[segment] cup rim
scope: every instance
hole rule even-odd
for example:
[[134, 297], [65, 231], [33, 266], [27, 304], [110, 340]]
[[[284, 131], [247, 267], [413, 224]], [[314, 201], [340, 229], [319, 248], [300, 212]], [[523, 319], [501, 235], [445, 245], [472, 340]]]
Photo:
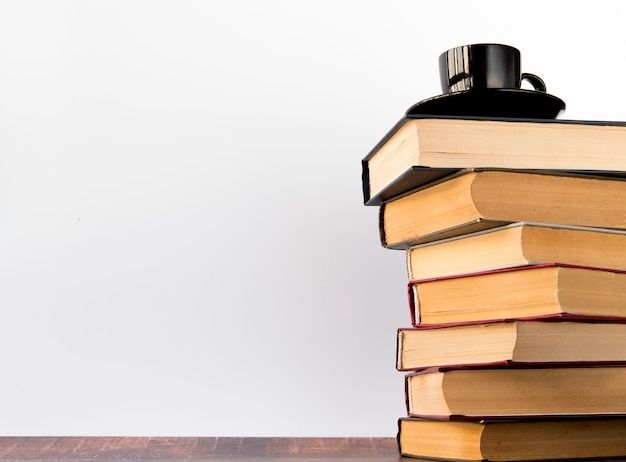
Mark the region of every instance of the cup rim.
[[519, 49], [513, 46], [505, 44], [488, 42], [482, 42], [480, 43], [476, 43], [457, 46], [449, 49], [440, 54], [440, 59], [444, 58], [452, 51], [459, 49], [468, 48], [468, 49], [475, 48], [479, 48], [496, 47], [509, 49], [514, 50], [520, 53]]

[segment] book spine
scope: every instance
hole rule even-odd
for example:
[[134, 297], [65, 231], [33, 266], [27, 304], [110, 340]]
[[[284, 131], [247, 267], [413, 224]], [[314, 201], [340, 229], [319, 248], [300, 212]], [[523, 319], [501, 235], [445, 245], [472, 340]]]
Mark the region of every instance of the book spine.
[[367, 160], [363, 158], [362, 163], [362, 185], [363, 197], [364, 205], [367, 205], [371, 198], [370, 182], [369, 175], [369, 164]]
[[389, 248], [389, 243], [388, 245], [385, 229], [385, 219], [384, 219], [386, 203], [384, 203], [379, 207], [378, 219], [379, 237], [381, 246], [385, 248]]

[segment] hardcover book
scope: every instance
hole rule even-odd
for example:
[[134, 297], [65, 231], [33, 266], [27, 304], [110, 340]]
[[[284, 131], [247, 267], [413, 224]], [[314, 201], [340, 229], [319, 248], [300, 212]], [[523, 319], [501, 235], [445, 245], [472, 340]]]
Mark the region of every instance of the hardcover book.
[[560, 417], [603, 416], [626, 416], [626, 366], [578, 366], [572, 367], [506, 367], [437, 369], [407, 374], [406, 379], [406, 401], [408, 416], [437, 419], [472, 419]]
[[413, 281], [409, 281], [409, 301], [413, 325], [451, 324], [544, 317], [548, 318], [571, 317], [626, 320], [626, 272], [601, 268], [581, 267], [556, 264], [543, 264], [453, 276]]
[[603, 458], [626, 457], [626, 418], [600, 419], [568, 419], [501, 421], [441, 421], [410, 418], [401, 418], [398, 423], [398, 439], [400, 455], [407, 457], [476, 461], [506, 461]]
[[547, 263], [558, 263], [583, 266], [602, 267], [622, 270], [626, 269], [626, 232], [612, 229], [550, 225], [535, 223], [515, 223], [515, 224], [411, 247], [407, 251], [406, 258], [408, 279], [412, 280], [485, 271], [510, 267]]
[[501, 168], [508, 169], [592, 172], [596, 174], [621, 175], [626, 169], [626, 151], [622, 150], [626, 142], [626, 124], [619, 122], [601, 122], [562, 120], [488, 119], [482, 118], [437, 116], [406, 118], [399, 121], [362, 161], [362, 176], [364, 203], [368, 205], [378, 205], [464, 168]]
[[528, 222], [626, 230], [626, 179], [593, 178], [569, 175], [543, 174], [495, 170], [465, 172], [414, 192], [401, 198], [384, 203], [379, 209], [379, 221], [381, 242], [383, 246], [396, 249], [406, 249], [414, 245], [484, 230], [516, 222]]
[[504, 365], [542, 364], [619, 363], [626, 364], [626, 324], [619, 323], [548, 321], [532, 320], [488, 323], [428, 328], [421, 327], [397, 329], [397, 357], [396, 366], [399, 371], [408, 371], [441, 366]]

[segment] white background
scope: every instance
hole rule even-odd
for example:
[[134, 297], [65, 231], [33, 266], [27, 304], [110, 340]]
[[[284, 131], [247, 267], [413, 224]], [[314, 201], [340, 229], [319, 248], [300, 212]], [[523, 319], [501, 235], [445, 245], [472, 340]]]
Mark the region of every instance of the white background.
[[514, 45], [522, 51], [523, 70], [543, 76], [549, 92], [567, 101], [566, 119], [626, 120], [626, 28], [626, 2], [530, 1], [521, 2], [479, 1], [177, 1], [0, 1], [0, 435], [394, 436], [397, 418], [404, 415], [403, 375], [395, 370], [395, 331], [409, 324], [403, 253], [379, 247], [376, 208], [362, 206], [360, 160], [413, 103], [440, 93], [436, 57], [448, 48], [468, 43], [496, 42]]

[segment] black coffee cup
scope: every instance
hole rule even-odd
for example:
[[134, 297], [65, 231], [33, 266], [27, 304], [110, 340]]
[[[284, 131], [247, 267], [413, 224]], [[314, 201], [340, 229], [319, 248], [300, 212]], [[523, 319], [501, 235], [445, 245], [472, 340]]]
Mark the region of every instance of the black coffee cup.
[[475, 44], [456, 47], [441, 54], [439, 58], [439, 67], [442, 89], [444, 93], [453, 93], [470, 90], [503, 89], [520, 89], [523, 80], [528, 81], [536, 91], [545, 92], [546, 86], [542, 79], [533, 74], [521, 73], [521, 56], [519, 50], [511, 46], [499, 44]]

